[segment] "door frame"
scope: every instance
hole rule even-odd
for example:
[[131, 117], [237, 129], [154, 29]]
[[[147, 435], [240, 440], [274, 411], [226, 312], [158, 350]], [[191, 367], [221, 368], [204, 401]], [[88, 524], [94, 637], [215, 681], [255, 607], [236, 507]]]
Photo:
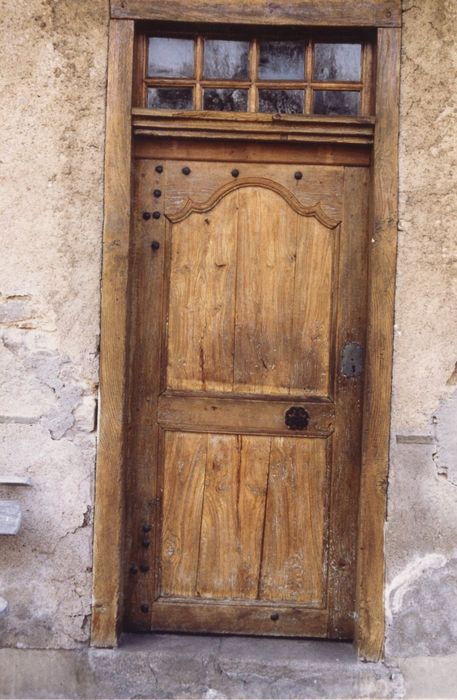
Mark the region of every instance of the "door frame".
[[372, 162], [369, 231], [366, 360], [363, 417], [356, 588], [356, 644], [360, 658], [372, 661], [382, 659], [384, 639], [384, 529], [386, 510], [389, 443], [398, 203], [399, 66], [400, 62], [401, 0], [293, 0], [271, 9], [268, 0], [256, 0], [253, 6], [228, 0], [176, 0], [160, 4], [153, 0], [111, 0], [109, 35], [105, 163], [102, 293], [101, 300], [100, 389], [100, 416], [95, 489], [94, 560], [91, 644], [98, 647], [112, 647], [118, 644], [123, 613], [123, 537], [125, 522], [125, 421], [128, 368], [127, 338], [128, 322], [129, 243], [131, 230], [132, 184], [132, 98], [135, 21], [150, 20], [252, 24], [291, 24], [312, 27], [370, 27], [376, 30], [377, 56], [375, 75], [375, 120]]

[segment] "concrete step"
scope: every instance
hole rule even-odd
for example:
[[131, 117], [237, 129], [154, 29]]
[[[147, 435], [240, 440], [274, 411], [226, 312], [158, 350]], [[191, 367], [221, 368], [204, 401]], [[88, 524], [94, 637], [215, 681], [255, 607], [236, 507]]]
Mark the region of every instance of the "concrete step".
[[120, 647], [114, 650], [84, 649], [72, 651], [58, 650], [28, 650], [0, 649], [0, 698], [6, 698], [211, 698], [397, 698], [403, 695], [402, 678], [398, 671], [382, 665], [359, 662], [351, 644], [326, 641], [159, 634], [125, 636]]

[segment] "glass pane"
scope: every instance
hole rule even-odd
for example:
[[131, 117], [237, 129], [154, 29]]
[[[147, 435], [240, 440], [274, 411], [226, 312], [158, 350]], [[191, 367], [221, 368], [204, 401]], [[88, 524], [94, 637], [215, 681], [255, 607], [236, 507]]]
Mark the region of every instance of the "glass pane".
[[172, 109], [189, 110], [193, 109], [193, 92], [192, 88], [148, 88], [148, 107], [156, 109]]
[[353, 91], [316, 91], [314, 93], [314, 113], [322, 115], [358, 115], [359, 111], [360, 93]]
[[259, 79], [264, 80], [304, 80], [304, 42], [282, 41], [262, 41], [260, 45]]
[[341, 44], [319, 43], [315, 45], [314, 56], [314, 79], [325, 81], [360, 81], [361, 77], [361, 44]]
[[212, 89], [204, 89], [203, 107], [205, 110], [224, 111], [247, 111], [248, 95], [248, 90], [236, 89]]
[[206, 40], [204, 47], [204, 78], [213, 78], [234, 79], [243, 80], [248, 78], [248, 67], [249, 43], [245, 41], [211, 40]]
[[194, 43], [193, 39], [168, 38], [158, 37], [153, 37], [149, 39], [148, 59], [148, 77], [194, 77]]
[[265, 89], [259, 91], [259, 112], [274, 113], [297, 114], [303, 114], [304, 108], [304, 93], [300, 90], [283, 90]]

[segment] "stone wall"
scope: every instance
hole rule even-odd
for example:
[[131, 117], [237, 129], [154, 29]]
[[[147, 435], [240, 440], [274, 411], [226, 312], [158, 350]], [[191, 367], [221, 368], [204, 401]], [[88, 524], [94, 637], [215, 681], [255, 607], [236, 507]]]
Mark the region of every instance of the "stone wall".
[[[10, 614], [0, 621], [1, 646], [71, 648], [88, 642], [91, 586], [91, 556], [99, 306], [108, 0], [4, 0], [0, 20], [2, 24], [2, 124], [0, 143], [2, 261], [0, 293], [0, 414], [1, 454], [0, 474], [30, 476], [32, 488], [2, 489], [0, 497], [18, 497], [25, 509], [24, 525], [18, 538], [0, 538], [0, 595], [10, 600]], [[457, 188], [457, 53], [455, 35], [457, 8], [454, 0], [404, 1], [400, 152], [400, 213], [392, 429], [392, 452], [387, 529], [387, 651], [389, 658], [457, 654], [457, 342], [457, 237], [456, 233]]]
[[1, 14], [1, 89], [0, 169], [1, 187], [0, 226], [2, 237], [0, 292], [0, 475], [29, 476], [32, 487], [0, 488], [0, 498], [16, 498], [23, 503], [25, 521], [18, 537], [0, 537], [0, 595], [10, 602], [9, 614], [0, 620], [0, 646], [71, 647], [88, 641], [91, 591], [91, 550], [98, 357], [100, 268], [103, 207], [103, 163], [108, 5], [107, 0], [3, 0]]

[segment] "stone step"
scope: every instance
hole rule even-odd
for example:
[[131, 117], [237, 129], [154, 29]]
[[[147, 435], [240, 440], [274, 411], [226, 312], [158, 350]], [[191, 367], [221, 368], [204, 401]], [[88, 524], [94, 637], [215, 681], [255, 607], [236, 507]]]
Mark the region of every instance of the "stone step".
[[402, 678], [398, 671], [382, 665], [358, 662], [352, 644], [327, 641], [159, 634], [125, 636], [120, 647], [114, 650], [82, 649], [77, 651], [0, 649], [0, 698], [7, 698], [212, 698], [397, 698], [403, 695]]

